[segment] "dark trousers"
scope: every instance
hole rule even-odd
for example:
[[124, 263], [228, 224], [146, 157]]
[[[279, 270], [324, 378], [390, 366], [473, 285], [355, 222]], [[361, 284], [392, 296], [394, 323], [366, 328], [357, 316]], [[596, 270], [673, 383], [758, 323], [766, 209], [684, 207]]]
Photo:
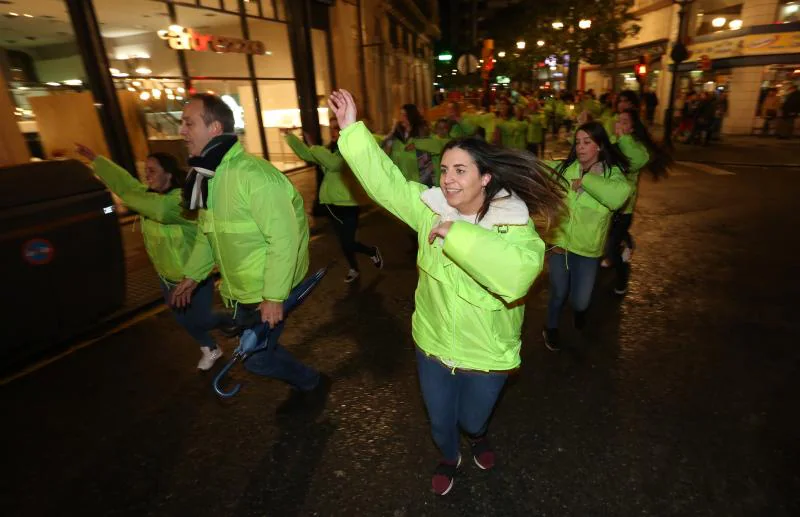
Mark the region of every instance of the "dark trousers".
[[[213, 300], [214, 282], [210, 277], [199, 284], [192, 295], [190, 304], [183, 308], [170, 308], [176, 320], [192, 337], [202, 347], [207, 347], [214, 350], [217, 346], [209, 331], [217, 327], [225, 315], [213, 311]], [[165, 302], [169, 304], [170, 291], [177, 285], [160, 278], [161, 287]]]
[[506, 373], [492, 372], [467, 371], [449, 368], [434, 357], [429, 356], [417, 348], [416, 353], [420, 386], [430, 420], [432, 435], [445, 460], [455, 462], [459, 457], [460, 429], [473, 438], [481, 437], [486, 433], [489, 419], [508, 376]]
[[371, 256], [375, 255], [375, 248], [367, 246], [356, 240], [356, 233], [358, 228], [359, 216], [360, 210], [358, 206], [345, 206], [333, 205], [327, 204], [326, 206], [333, 222], [335, 231], [343, 253], [351, 269], [358, 270], [358, 264], [355, 254], [360, 253]]
[[616, 286], [619, 290], [627, 287], [630, 274], [630, 264], [624, 261], [622, 257], [623, 244], [629, 248], [633, 249], [634, 245], [630, 230], [633, 214], [616, 214], [613, 219], [609, 236], [610, 246], [610, 256], [617, 275]]
[[552, 252], [548, 259], [550, 288], [547, 317], [547, 328], [552, 329], [558, 328], [562, 308], [569, 297], [574, 312], [581, 312], [586, 311], [590, 303], [600, 258], [587, 257], [569, 252], [560, 254]]

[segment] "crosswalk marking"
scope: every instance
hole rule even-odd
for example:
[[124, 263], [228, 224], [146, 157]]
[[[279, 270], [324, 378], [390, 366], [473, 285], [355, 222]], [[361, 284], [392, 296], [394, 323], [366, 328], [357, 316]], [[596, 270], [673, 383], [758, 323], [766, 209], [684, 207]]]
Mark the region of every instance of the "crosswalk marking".
[[[735, 173], [709, 165], [700, 163], [679, 161], [680, 162], [676, 162], [677, 165], [688, 168], [701, 171], [712, 175], [721, 176], [726, 176], [735, 175]], [[679, 175], [684, 175], [682, 174], [676, 174]]]

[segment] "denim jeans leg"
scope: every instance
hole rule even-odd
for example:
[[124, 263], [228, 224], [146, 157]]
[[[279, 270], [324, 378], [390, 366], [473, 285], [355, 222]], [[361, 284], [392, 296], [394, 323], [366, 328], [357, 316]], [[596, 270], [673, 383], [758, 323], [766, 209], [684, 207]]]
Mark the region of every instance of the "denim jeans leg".
[[446, 461], [457, 461], [459, 454], [459, 443], [460, 437], [458, 427], [458, 391], [459, 379], [450, 370], [434, 358], [428, 356], [417, 348], [416, 353], [420, 386], [429, 417], [434, 441]]
[[570, 299], [574, 311], [578, 312], [585, 311], [589, 306], [594, 286], [600, 259], [591, 257], [586, 257], [578, 255], [569, 252], [568, 257], [570, 280]]
[[458, 399], [459, 424], [465, 433], [474, 438], [480, 437], [486, 434], [489, 420], [507, 378], [507, 374], [501, 373], [471, 372], [458, 372], [457, 374], [460, 378], [460, 391]]
[[319, 372], [303, 364], [296, 359], [283, 347], [277, 342], [285, 324], [281, 323], [271, 332], [269, 339], [269, 345], [266, 349], [256, 353], [245, 360], [244, 365], [247, 370], [255, 374], [284, 381], [300, 391], [309, 391], [315, 388], [319, 381]]
[[[213, 283], [209, 278], [198, 285], [193, 294], [189, 305], [184, 308], [178, 308], [170, 307], [176, 320], [201, 347], [207, 347], [214, 350], [217, 346], [209, 331], [217, 326], [219, 315], [213, 311]], [[160, 281], [165, 303], [169, 304], [169, 298], [170, 292], [175, 286], [161, 279]]]
[[550, 253], [548, 260], [550, 285], [549, 288], [549, 298], [547, 316], [547, 328], [554, 329], [558, 328], [562, 308], [567, 298], [570, 283], [569, 272], [566, 266], [566, 258], [565, 254]]

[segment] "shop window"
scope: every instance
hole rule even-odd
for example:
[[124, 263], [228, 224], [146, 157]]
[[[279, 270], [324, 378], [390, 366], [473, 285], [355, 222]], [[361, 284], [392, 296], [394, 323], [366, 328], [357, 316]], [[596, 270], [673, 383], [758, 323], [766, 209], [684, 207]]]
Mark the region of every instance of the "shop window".
[[800, 21], [800, 1], [794, 0], [790, 1], [782, 0], [779, 5], [778, 12], [777, 22], [782, 23], [791, 23]]
[[743, 24], [742, 19], [742, 10], [743, 4], [739, 3], [734, 5], [728, 5], [724, 7], [710, 9], [705, 11], [701, 9], [698, 10], [696, 24], [696, 35], [714, 34], [727, 32], [732, 33], [742, 28]]
[[251, 81], [233, 80], [197, 80], [192, 82], [192, 87], [199, 93], [211, 93], [220, 96], [228, 105], [234, 113], [235, 129], [240, 141], [247, 152], [259, 156], [264, 156], [259, 133], [252, 85]]
[[254, 55], [254, 61], [256, 76], [260, 78], [294, 78], [294, 72], [290, 47], [287, 24], [278, 22], [249, 18], [248, 23], [251, 40], [259, 41], [264, 44], [265, 51], [263, 55]]
[[[305, 165], [291, 150], [285, 142], [283, 133], [292, 130], [297, 131], [302, 127], [299, 106], [297, 102], [296, 86], [294, 81], [266, 80], [257, 82], [261, 104], [263, 121], [266, 131], [269, 160], [278, 168], [285, 171]], [[319, 110], [327, 114], [327, 108]]]
[[71, 22], [64, 1], [29, 0], [15, 5], [4, 18], [0, 28], [0, 73], [4, 78], [0, 83], [0, 87], [7, 88], [11, 98], [3, 99], [3, 122], [1, 136], [6, 144], [22, 147], [10, 150], [17, 160], [29, 157], [43, 159], [77, 157], [74, 151], [74, 137], [79, 134], [85, 143], [106, 156], [109, 152], [102, 126], [96, 110]]

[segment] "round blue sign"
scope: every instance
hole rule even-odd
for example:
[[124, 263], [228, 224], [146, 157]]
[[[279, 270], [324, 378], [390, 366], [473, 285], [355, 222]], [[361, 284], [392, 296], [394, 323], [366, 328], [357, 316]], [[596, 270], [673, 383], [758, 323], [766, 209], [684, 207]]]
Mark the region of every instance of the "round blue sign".
[[33, 265], [43, 265], [52, 261], [54, 253], [54, 247], [49, 241], [39, 238], [38, 238], [27, 241], [23, 246], [23, 257], [26, 262]]

